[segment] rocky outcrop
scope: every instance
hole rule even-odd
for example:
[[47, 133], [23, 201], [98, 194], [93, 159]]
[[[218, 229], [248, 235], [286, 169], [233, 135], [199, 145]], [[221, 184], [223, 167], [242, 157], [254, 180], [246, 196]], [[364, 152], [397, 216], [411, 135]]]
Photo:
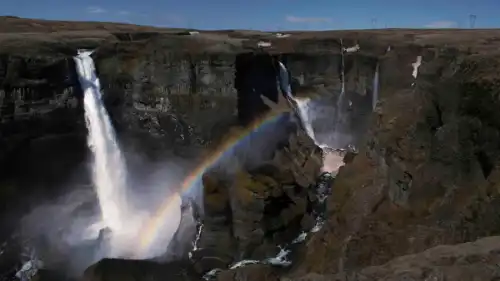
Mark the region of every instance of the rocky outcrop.
[[[250, 170], [244, 170], [244, 166], [228, 175], [219, 169], [213, 172], [205, 174], [203, 179], [204, 191], [204, 205], [203, 230], [199, 244], [200, 249], [196, 254], [199, 258], [199, 265], [202, 273], [214, 268], [225, 268], [231, 263], [245, 259], [262, 260], [275, 255], [279, 252], [278, 246], [290, 242], [302, 231], [309, 231], [315, 223], [312, 211], [312, 204], [316, 199], [313, 192], [309, 192], [320, 172], [322, 153], [303, 131], [295, 129], [295, 133], [289, 134], [282, 148], [277, 150], [271, 158], [255, 168]], [[292, 124], [282, 124], [282, 126], [297, 126]]]
[[181, 210], [181, 217], [179, 226], [168, 245], [168, 248], [162, 256], [155, 259], [160, 262], [164, 262], [180, 260], [188, 260], [194, 247], [194, 243], [196, 243], [202, 229], [202, 225], [199, 206], [191, 199], [186, 199], [182, 201]]
[[[33, 55], [28, 52], [11, 51], [8, 43], [0, 47], [0, 182], [1, 206], [0, 215], [4, 231], [8, 232], [15, 221], [7, 221], [15, 217], [20, 203], [20, 198], [24, 198], [24, 204], [28, 204], [30, 195], [38, 200], [52, 196], [62, 180], [61, 174], [68, 175], [73, 172], [77, 163], [81, 163], [85, 158], [85, 129], [79, 99], [79, 91], [74, 74], [73, 60], [67, 56], [66, 50], [60, 50], [56, 47], [50, 48], [52, 53], [46, 55], [41, 47], [39, 54]], [[38, 187], [33, 189], [33, 183]]]
[[[427, 250], [423, 252], [399, 257], [379, 266], [373, 266], [365, 268], [355, 272], [333, 275], [322, 275], [311, 273], [301, 277], [295, 278], [281, 278], [280, 281], [316, 281], [357, 280], [361, 281], [376, 280], [392, 281], [393, 280], [435, 280], [439, 281], [446, 280], [455, 280], [459, 281], [476, 280], [494, 280], [500, 278], [500, 271], [498, 267], [499, 257], [498, 255], [500, 240], [498, 236], [494, 236], [467, 243], [454, 245], [442, 245]], [[232, 280], [245, 280], [236, 278]]]
[[[27, 41], [14, 34], [3, 37], [0, 53], [5, 54], [4, 75], [8, 67], [17, 74], [11, 77], [14, 89], [10, 89], [8, 83], [3, 86], [2, 110], [3, 126], [19, 128], [27, 119], [31, 120], [22, 132], [31, 131], [30, 137], [23, 133], [15, 135], [11, 130], [2, 130], [3, 140], [13, 147], [4, 151], [4, 163], [10, 162], [18, 144], [40, 138], [41, 132], [53, 132], [54, 137], [84, 132], [78, 83], [75, 78], [71, 58], [78, 48], [99, 48], [94, 56], [105, 95], [105, 102], [124, 145], [148, 148], [154, 152], [149, 155], [159, 155], [159, 151], [170, 149], [186, 156], [197, 148], [202, 148], [225, 133], [228, 127], [233, 125], [237, 113], [245, 115], [246, 101], [242, 102], [237, 111], [238, 100], [248, 100], [248, 83], [239, 83], [241, 77], [236, 77], [239, 70], [247, 68], [259, 69], [261, 73], [276, 73], [275, 66], [278, 59], [284, 62], [291, 71], [294, 81], [302, 87], [311, 87], [326, 93], [341, 89], [341, 33], [338, 37], [315, 43], [306, 38], [289, 40], [270, 38], [276, 47], [267, 54], [252, 55], [256, 50], [250, 37], [237, 33], [222, 35], [217, 33], [192, 36], [182, 36], [167, 32], [158, 32], [152, 28], [150, 34], [140, 28], [136, 31], [126, 29], [118, 24], [114, 32], [109, 25], [95, 26], [101, 31], [91, 34], [81, 33], [44, 33], [49, 23], [33, 21], [23, 23], [41, 29]], [[377, 57], [384, 50], [366, 46], [367, 52], [345, 57], [345, 84], [348, 91], [362, 95], [369, 94]], [[276, 87], [270, 83], [262, 83], [256, 74], [242, 79], [261, 83], [259, 91], [276, 93]], [[14, 30], [22, 27], [22, 19], [6, 18], [2, 24]], [[71, 30], [82, 28], [77, 25], [70, 26], [63, 22], [55, 22], [52, 27]], [[346, 35], [343, 45], [354, 44], [355, 40]], [[239, 63], [243, 57], [250, 57], [250, 64]], [[257, 98], [252, 107], [256, 111], [261, 104]], [[274, 55], [276, 50], [280, 50], [281, 55]], [[60, 119], [56, 113], [67, 116]]]
[[[423, 252], [399, 257], [378, 266], [371, 266], [352, 272], [329, 275], [323, 275], [311, 272], [301, 276], [283, 276], [281, 271], [266, 265], [251, 265], [221, 272], [217, 277], [218, 281], [231, 280], [235, 281], [252, 280], [277, 281], [320, 281], [353, 280], [365, 281], [374, 280], [432, 280], [455, 280], [459, 281], [478, 280], [494, 280], [500, 276], [498, 254], [500, 242], [498, 236], [478, 239], [477, 241], [454, 245], [443, 245], [431, 248]], [[112, 280], [147, 280], [147, 276], [154, 276], [161, 279], [163, 274], [169, 273], [168, 278], [181, 278], [178, 280], [202, 280], [180, 264], [160, 267], [160, 265], [147, 262], [136, 261], [130, 262], [118, 260], [104, 260], [85, 271], [85, 280], [101, 281]], [[120, 268], [113, 270], [114, 266]]]
[[297, 272], [333, 273], [348, 272], [367, 266], [380, 265], [398, 256], [416, 253], [441, 244], [451, 244], [472, 241], [481, 237], [498, 234], [498, 196], [495, 164], [498, 160], [496, 144], [499, 127], [496, 121], [496, 96], [498, 92], [497, 78], [488, 74], [498, 67], [495, 57], [488, 54], [471, 56], [452, 49], [425, 51], [415, 86], [381, 86], [382, 99], [365, 144], [351, 163], [341, 170], [333, 187], [333, 194], [329, 199], [330, 219], [327, 228], [309, 241], [307, 253]]
[[[246, 124], [267, 108], [255, 92], [275, 101], [278, 94], [275, 77], [278, 73], [277, 61], [282, 61], [290, 70], [295, 88], [310, 88], [325, 95], [342, 90], [342, 75], [345, 75], [345, 88], [349, 97], [355, 104], [357, 119], [351, 124], [366, 123], [366, 118], [360, 117], [372, 111], [365, 106], [371, 107], [371, 95], [373, 91], [373, 78], [377, 62], [377, 54], [345, 55], [345, 66], [342, 65], [341, 46], [340, 40], [330, 42], [336, 46], [326, 54], [291, 53], [275, 54], [256, 52], [244, 49], [236, 38], [225, 38], [216, 36], [200, 35], [196, 37], [183, 37], [167, 35], [161, 35], [147, 41], [105, 44], [100, 47], [95, 55], [98, 70], [106, 95], [112, 115], [119, 129], [129, 133], [134, 132], [136, 141], [143, 142], [147, 139], [162, 139], [163, 146], [157, 150], [175, 147], [179, 150], [186, 147], [206, 147], [211, 141], [221, 138], [237, 117], [242, 122]], [[213, 49], [223, 43], [232, 47], [228, 50], [222, 49]], [[206, 52], [198, 52], [199, 48], [206, 48]], [[156, 141], [149, 145], [154, 146], [161, 142]], [[330, 99], [327, 103], [335, 103]]]

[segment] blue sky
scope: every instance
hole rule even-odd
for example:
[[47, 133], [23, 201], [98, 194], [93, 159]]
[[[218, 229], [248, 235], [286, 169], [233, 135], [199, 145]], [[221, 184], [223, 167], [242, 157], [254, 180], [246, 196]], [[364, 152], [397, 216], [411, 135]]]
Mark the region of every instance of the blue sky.
[[415, 28], [436, 27], [440, 28], [453, 27], [469, 27], [469, 14], [476, 14], [476, 28], [500, 27], [500, 0], [348, 0], [344, 1], [330, 0], [99, 0], [74, 1], [68, 0], [3, 0], [0, 14], [36, 18], [68, 20], [81, 20], [127, 22], [139, 24], [173, 27], [185, 27], [205, 29], [254, 29], [267, 30], [286, 29], [290, 30], [309, 29], [323, 30], [328, 29], [357, 29], [370, 28], [374, 25], [379, 28], [390, 27], [408, 27]]

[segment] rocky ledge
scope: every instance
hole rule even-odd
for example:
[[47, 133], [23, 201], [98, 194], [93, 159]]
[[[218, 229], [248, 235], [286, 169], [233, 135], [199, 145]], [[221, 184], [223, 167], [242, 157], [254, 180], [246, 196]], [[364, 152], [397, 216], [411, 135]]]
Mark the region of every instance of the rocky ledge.
[[[326, 220], [322, 228], [294, 247], [292, 264], [286, 268], [259, 263], [223, 270], [241, 259], [261, 260], [275, 254], [278, 246], [314, 226], [314, 196], [310, 195], [322, 166], [322, 152], [299, 125], [271, 127], [283, 129], [264, 158], [239, 167], [229, 174], [214, 169], [204, 175], [203, 231], [199, 241], [201, 250], [193, 254], [194, 258], [167, 263], [105, 259], [89, 268], [84, 276], [89, 280], [150, 280], [198, 280], [211, 269], [220, 268], [217, 280], [399, 280], [406, 277], [416, 280], [494, 280], [498, 277], [498, 237], [500, 231], [499, 206], [499, 128], [499, 30], [388, 30], [313, 32], [292, 32], [286, 37], [264, 32], [234, 31], [193, 32], [126, 25], [93, 23], [72, 24], [5, 17], [0, 19], [0, 94], [2, 194], [12, 205], [39, 180], [36, 192], [43, 194], [85, 159], [85, 131], [81, 108], [81, 97], [72, 59], [78, 48], [92, 48], [108, 109], [125, 147], [141, 145], [152, 157], [169, 150], [188, 158], [215, 145], [239, 122], [245, 124], [266, 109], [261, 99], [250, 93], [256, 92], [276, 101], [276, 61], [282, 61], [290, 71], [294, 95], [324, 99], [323, 105], [334, 105], [342, 88], [349, 102], [348, 127], [344, 132], [358, 149], [358, 154], [349, 154], [331, 186], [332, 194], [327, 200]], [[46, 155], [51, 155], [52, 163], [47, 167]]]

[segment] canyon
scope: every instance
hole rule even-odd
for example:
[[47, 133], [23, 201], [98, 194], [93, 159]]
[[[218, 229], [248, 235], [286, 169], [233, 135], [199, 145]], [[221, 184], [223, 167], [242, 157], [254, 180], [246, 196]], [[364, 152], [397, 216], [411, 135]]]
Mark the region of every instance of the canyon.
[[[19, 218], [72, 189], [93, 190], [89, 172], [82, 90], [74, 59], [80, 49], [90, 49], [101, 84], [102, 98], [124, 153], [142, 160], [130, 163], [128, 168], [151, 178], [150, 164], [172, 159], [169, 170], [181, 165], [187, 171], [217, 150], [219, 145], [246, 133], [257, 117], [270, 110], [263, 98], [278, 103], [281, 95], [276, 79], [279, 61], [289, 70], [291, 91], [296, 98], [311, 101], [312, 124], [317, 139], [313, 139], [301, 123], [278, 118], [254, 130], [259, 131], [200, 174], [201, 189], [191, 188], [200, 212], [181, 234], [183, 223], [160, 259], [105, 258], [85, 268], [83, 279], [91, 281], [124, 280], [239, 280], [243, 281], [400, 280], [494, 280], [499, 278], [500, 197], [499, 193], [500, 125], [499, 100], [500, 30], [412, 30], [400, 29], [306, 32], [288, 32], [286, 37], [270, 32], [233, 30], [191, 32], [186, 29], [171, 29], [110, 23], [60, 22], [0, 16], [0, 238], [6, 242], [18, 226]], [[329, 151], [320, 147], [317, 138], [327, 144], [340, 107], [344, 109], [344, 126], [335, 132], [334, 149], [347, 149], [340, 154], [343, 160], [325, 164]], [[70, 280], [57, 275], [74, 256], [46, 255], [57, 257], [50, 268], [37, 271], [37, 280]], [[18, 265], [17, 254], [0, 254], [0, 268], [4, 273]], [[268, 261], [286, 246], [290, 248], [289, 265]], [[322, 205], [318, 192], [324, 184], [329, 195]], [[334, 174], [322, 173], [324, 166], [342, 166]], [[301, 235], [305, 234], [300, 243], [291, 242]], [[198, 213], [192, 205], [184, 209]], [[319, 212], [323, 221], [317, 228]], [[216, 268], [217, 274], [206, 276]], [[195, 240], [197, 249], [190, 251]]]

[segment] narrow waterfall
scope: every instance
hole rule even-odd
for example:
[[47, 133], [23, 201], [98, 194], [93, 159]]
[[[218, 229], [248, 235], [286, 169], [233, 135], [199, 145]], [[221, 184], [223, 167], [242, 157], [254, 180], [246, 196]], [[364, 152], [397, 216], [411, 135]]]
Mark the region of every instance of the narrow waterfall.
[[[344, 69], [343, 64], [343, 56], [342, 54], [341, 83], [341, 91], [333, 106], [326, 102], [323, 97], [318, 100], [312, 100], [308, 97], [304, 98], [297, 98], [292, 95], [288, 79], [288, 71], [284, 64], [279, 61], [279, 82], [281, 89], [289, 99], [293, 101], [293, 106], [305, 131], [314, 142], [318, 146], [322, 148], [339, 149], [343, 149], [349, 144], [351, 139], [348, 132], [346, 132], [348, 123], [345, 101]], [[335, 113], [332, 117], [331, 111], [335, 109]]]
[[337, 105], [338, 109], [337, 108], [338, 115], [337, 113], [338, 117], [340, 113], [340, 110], [339, 110], [342, 106], [345, 94], [345, 71], [344, 73], [345, 65], [345, 60], [344, 55], [345, 51], [343, 45], [343, 41], [344, 40], [340, 39], [341, 46], [340, 50], [341, 58], [341, 69], [340, 73], [341, 85], [341, 91], [339, 97], [337, 101]]
[[333, 131], [335, 132], [332, 137], [333, 139], [331, 144], [335, 146], [334, 148], [341, 148], [336, 146], [340, 143], [342, 143], [341, 136], [340, 132], [343, 132], [346, 126], [346, 118], [344, 101], [345, 97], [345, 53], [346, 51], [343, 45], [343, 41], [344, 40], [340, 39], [341, 46], [340, 47], [341, 62], [340, 73], [341, 90], [337, 100], [337, 103], [335, 111], [336, 113], [336, 118], [334, 124]]
[[100, 81], [96, 74], [93, 60], [90, 56], [91, 52], [81, 52], [74, 59], [80, 84], [84, 95], [84, 105], [86, 124], [88, 131], [87, 143], [93, 154], [93, 160], [92, 167], [94, 188], [97, 194], [102, 215], [102, 219], [105, 227], [109, 227], [112, 233], [121, 232], [125, 227], [124, 222], [126, 218], [123, 212], [126, 208], [126, 184], [127, 173], [122, 153], [116, 140], [115, 132], [106, 109], [103, 104], [101, 97], [100, 86]]
[[372, 99], [372, 109], [375, 110], [378, 100], [379, 82], [379, 64], [377, 63], [373, 80]]
[[279, 78], [278, 76], [280, 88], [285, 95], [296, 103], [296, 109], [301, 123], [304, 129], [310, 138], [314, 141], [316, 145], [321, 147], [320, 143], [317, 143], [313, 128], [312, 127], [312, 123], [309, 119], [308, 113], [308, 109], [309, 99], [296, 99], [291, 92], [291, 88], [289, 78], [289, 74], [287, 69], [281, 61], [279, 63]]
[[[351, 139], [346, 132], [343, 131], [345, 122], [346, 122], [342, 107], [342, 103], [337, 103], [336, 108], [337, 114], [332, 123], [327, 122], [322, 126], [323, 131], [323, 135], [317, 135], [314, 130], [313, 123], [316, 119], [322, 120], [331, 116], [329, 107], [324, 113], [320, 108], [318, 111], [318, 103], [308, 98], [295, 98], [292, 93], [289, 81], [289, 74], [287, 69], [283, 63], [279, 61], [279, 84], [282, 92], [294, 102], [293, 106], [300, 120], [299, 121], [308, 135], [314, 142], [319, 147], [324, 151], [323, 172], [335, 172], [343, 163], [343, 157], [338, 152], [346, 147], [350, 143]], [[342, 88], [339, 99], [343, 99], [345, 93], [343, 76], [344, 70], [342, 65], [341, 73], [342, 77]], [[328, 127], [330, 123], [332, 126]]]
[[314, 141], [316, 145], [321, 146], [319, 143], [317, 143], [313, 128], [312, 127], [312, 123], [307, 113], [308, 109], [309, 99], [295, 99], [292, 93], [289, 78], [289, 74], [287, 69], [282, 62], [279, 62], [279, 85], [281, 86], [281, 90], [291, 99], [296, 103], [297, 109], [297, 113], [303, 126], [310, 138]]

